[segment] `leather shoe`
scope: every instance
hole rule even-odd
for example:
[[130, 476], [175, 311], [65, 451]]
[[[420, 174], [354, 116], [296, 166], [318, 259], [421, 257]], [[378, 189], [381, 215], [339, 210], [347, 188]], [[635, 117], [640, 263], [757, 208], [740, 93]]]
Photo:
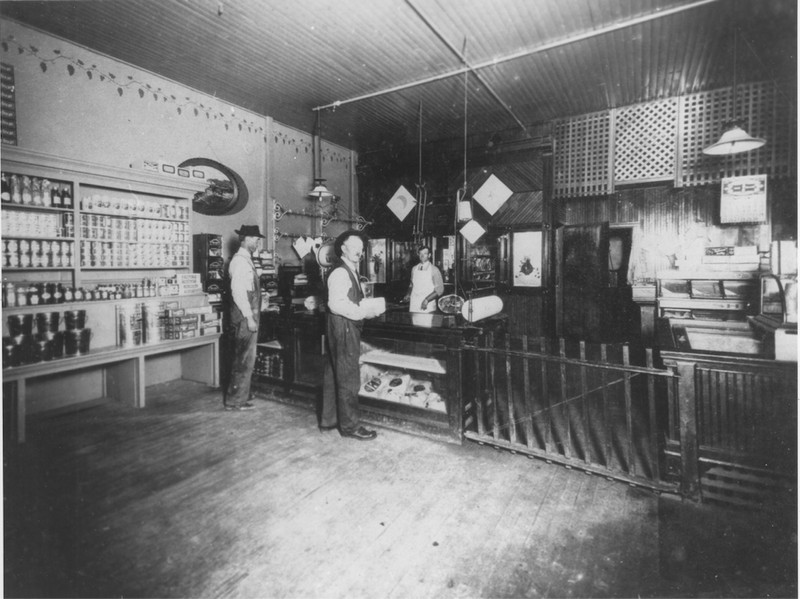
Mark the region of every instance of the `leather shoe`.
[[327, 432], [335, 430], [339, 427], [335, 424], [329, 426], [319, 425], [319, 428], [320, 432]]
[[346, 437], [354, 438], [360, 440], [371, 440], [377, 437], [377, 431], [367, 429], [362, 426], [360, 426], [353, 431], [341, 431], [341, 436]]

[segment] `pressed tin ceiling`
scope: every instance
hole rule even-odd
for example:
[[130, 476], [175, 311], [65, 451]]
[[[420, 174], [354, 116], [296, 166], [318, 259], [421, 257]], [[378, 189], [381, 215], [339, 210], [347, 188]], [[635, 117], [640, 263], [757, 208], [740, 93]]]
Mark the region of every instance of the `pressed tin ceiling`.
[[736, 81], [778, 80], [788, 96], [796, 97], [796, 5], [794, 0], [299, 0], [137, 0], [27, 1], [0, 1], [1, 15], [194, 88], [301, 130], [313, 132], [320, 106], [322, 137], [361, 152], [395, 143], [416, 143], [421, 135], [427, 141], [463, 137], [465, 116], [468, 135], [502, 134], [497, 139], [524, 139], [541, 124], [559, 118], [733, 85], [733, 29], [738, 30]]

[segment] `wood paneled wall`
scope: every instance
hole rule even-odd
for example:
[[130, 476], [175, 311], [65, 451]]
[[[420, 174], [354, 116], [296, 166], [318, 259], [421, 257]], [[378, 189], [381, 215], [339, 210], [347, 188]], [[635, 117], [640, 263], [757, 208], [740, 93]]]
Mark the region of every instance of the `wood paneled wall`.
[[652, 283], [658, 271], [673, 267], [676, 259], [697, 259], [697, 252], [708, 246], [725, 245], [756, 245], [765, 250], [772, 239], [796, 239], [797, 197], [795, 183], [788, 181], [769, 181], [769, 222], [762, 224], [734, 225], [719, 225], [719, 209], [720, 187], [716, 185], [678, 189], [667, 186], [629, 189], [606, 196], [557, 200], [563, 207], [564, 224], [568, 225], [607, 222], [612, 226], [624, 226], [633, 228], [633, 244], [628, 277], [629, 283]]

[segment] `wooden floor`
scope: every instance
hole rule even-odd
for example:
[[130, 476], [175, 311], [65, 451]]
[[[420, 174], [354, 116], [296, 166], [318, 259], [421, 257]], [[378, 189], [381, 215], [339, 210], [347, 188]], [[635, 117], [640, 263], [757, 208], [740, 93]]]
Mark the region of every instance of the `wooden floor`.
[[148, 389], [148, 408], [141, 410], [110, 404], [63, 416], [31, 419], [28, 443], [4, 448], [5, 597], [319, 597], [323, 598], [574, 597], [797, 597], [796, 510], [750, 514], [688, 504], [597, 477], [470, 443], [458, 446], [382, 429], [376, 441], [366, 443], [318, 431], [313, 413], [305, 408], [260, 399], [254, 412], [224, 413], [219, 393], [190, 382], [171, 382]]

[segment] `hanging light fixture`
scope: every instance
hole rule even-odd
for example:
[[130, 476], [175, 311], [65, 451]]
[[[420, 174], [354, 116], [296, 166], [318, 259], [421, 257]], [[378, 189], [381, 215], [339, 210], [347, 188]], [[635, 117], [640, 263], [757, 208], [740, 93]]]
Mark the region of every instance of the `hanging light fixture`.
[[731, 120], [724, 124], [724, 132], [717, 142], [703, 149], [702, 152], [707, 155], [730, 155], [750, 151], [761, 147], [766, 143], [765, 139], [751, 136], [744, 130], [742, 121], [737, 119], [737, 97], [738, 93], [737, 76], [737, 32], [734, 24], [733, 72], [733, 95]]
[[314, 186], [308, 196], [319, 201], [325, 198], [330, 198], [335, 195], [327, 189], [325, 183], [325, 179], [321, 177], [321, 133], [320, 112], [318, 109], [317, 114], [317, 119], [316, 130], [312, 140], [313, 142], [312, 146], [314, 166]]

